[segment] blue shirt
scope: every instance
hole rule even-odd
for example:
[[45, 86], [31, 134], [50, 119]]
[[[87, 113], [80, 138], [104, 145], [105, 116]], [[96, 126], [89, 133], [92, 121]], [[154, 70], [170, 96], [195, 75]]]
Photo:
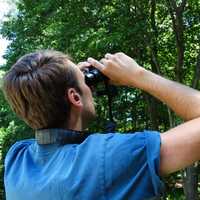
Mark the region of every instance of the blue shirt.
[[7, 200], [139, 200], [148, 199], [161, 194], [163, 188], [163, 184], [160, 179], [158, 174], [160, 155], [160, 134], [156, 132], [145, 131], [141, 133], [129, 134], [110, 133], [108, 134], [93, 134], [87, 137], [84, 141], [79, 144], [60, 144], [58, 141], [53, 144], [39, 145], [35, 139], [24, 140], [16, 143], [12, 146], [7, 154], [5, 161], [5, 171], [4, 180]]

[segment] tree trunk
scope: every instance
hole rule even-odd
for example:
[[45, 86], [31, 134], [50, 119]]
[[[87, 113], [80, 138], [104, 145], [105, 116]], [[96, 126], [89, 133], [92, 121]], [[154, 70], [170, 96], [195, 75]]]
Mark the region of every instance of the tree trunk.
[[158, 59], [158, 47], [157, 49], [158, 43], [157, 39], [158, 37], [158, 32], [156, 24], [155, 16], [156, 8], [156, 0], [151, 0], [150, 3], [150, 8], [151, 6], [150, 13], [150, 22], [151, 30], [152, 34], [151, 35], [150, 52], [151, 60], [150, 60], [152, 68], [152, 71], [158, 74], [161, 74], [160, 69], [160, 67]]
[[184, 190], [186, 198], [186, 200], [198, 200], [198, 192], [197, 194], [198, 188], [198, 178], [197, 167], [196, 167], [192, 165], [193, 166], [187, 167], [185, 171], [186, 175], [184, 181]]
[[[149, 34], [150, 36], [150, 40], [147, 41], [147, 45], [149, 48], [150, 52], [150, 56], [151, 70], [155, 73], [160, 74], [160, 68], [158, 58], [158, 52], [157, 47], [158, 41], [157, 43], [158, 34], [155, 17], [156, 7], [156, 0], [152, 0], [149, 2], [150, 10], [150, 25], [149, 23], [150, 30]], [[148, 112], [150, 120], [150, 127], [147, 127], [154, 130], [158, 130], [159, 124], [158, 110], [158, 106], [157, 106], [160, 102], [153, 97], [147, 94], [148, 93], [143, 93], [143, 95], [147, 103], [148, 108]]]
[[152, 130], [158, 130], [159, 123], [158, 122], [158, 117], [157, 112], [158, 114], [157, 104], [159, 104], [155, 102], [158, 101], [151, 96], [146, 93], [143, 93], [145, 99], [147, 103], [148, 109], [147, 111], [149, 115], [150, 121], [150, 126], [147, 127], [150, 128]]
[[183, 14], [186, 4], [187, 0], [182, 0], [182, 1], [178, 7], [177, 4], [175, 0], [167, 0], [167, 4], [172, 21], [174, 36], [175, 34], [177, 53], [177, 61], [175, 69], [176, 75], [176, 79], [178, 82], [182, 82], [183, 77], [182, 76], [183, 72], [184, 58], [185, 45], [184, 38], [184, 31], [183, 18]]
[[170, 126], [170, 128], [173, 128], [174, 126], [174, 120], [172, 112], [168, 106], [167, 108], [168, 114]]
[[[186, 169], [186, 175], [184, 179], [184, 191], [186, 196], [186, 200], [197, 200], [198, 198], [198, 167], [198, 163], [196, 163], [196, 166], [191, 166]], [[197, 57], [197, 60], [195, 72], [194, 77], [192, 83], [192, 87], [196, 89], [198, 86], [198, 84], [200, 76], [200, 51]]]
[[198, 84], [200, 77], [200, 50], [199, 53], [197, 57], [197, 61], [196, 65], [195, 72], [192, 84], [192, 87], [196, 89], [198, 88]]

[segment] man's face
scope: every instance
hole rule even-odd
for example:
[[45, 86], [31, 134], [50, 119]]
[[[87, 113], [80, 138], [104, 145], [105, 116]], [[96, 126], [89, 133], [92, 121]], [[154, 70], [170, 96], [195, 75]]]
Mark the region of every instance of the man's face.
[[95, 118], [96, 114], [95, 110], [94, 103], [91, 90], [85, 82], [85, 77], [83, 72], [73, 63], [72, 62], [72, 67], [73, 67], [78, 81], [79, 87], [82, 93], [81, 96], [83, 105], [82, 116], [82, 122], [84, 127], [86, 127], [88, 122], [93, 119]]

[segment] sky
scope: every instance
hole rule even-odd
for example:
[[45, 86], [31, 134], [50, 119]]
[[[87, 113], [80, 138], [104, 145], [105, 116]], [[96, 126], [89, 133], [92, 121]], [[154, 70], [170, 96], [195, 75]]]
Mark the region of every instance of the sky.
[[[13, 7], [13, 5], [12, 5], [5, 0], [0, 0], [0, 23], [2, 23], [2, 21], [6, 20], [6, 17], [4, 15], [8, 13]], [[9, 41], [8, 41], [0, 35], [0, 66], [6, 63], [6, 60], [2, 59], [4, 58], [2, 57], [5, 52], [7, 47], [9, 43]]]

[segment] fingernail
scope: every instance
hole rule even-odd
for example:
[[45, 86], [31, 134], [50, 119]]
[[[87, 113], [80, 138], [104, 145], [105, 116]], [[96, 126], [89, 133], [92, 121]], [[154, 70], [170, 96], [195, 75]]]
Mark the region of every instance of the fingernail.
[[109, 53], [106, 53], [105, 57], [108, 57], [113, 55]]
[[87, 61], [86, 61], [83, 63], [87, 66], [89, 66], [91, 64]]
[[95, 61], [94, 60], [94, 59], [90, 57], [86, 60], [89, 62]]

